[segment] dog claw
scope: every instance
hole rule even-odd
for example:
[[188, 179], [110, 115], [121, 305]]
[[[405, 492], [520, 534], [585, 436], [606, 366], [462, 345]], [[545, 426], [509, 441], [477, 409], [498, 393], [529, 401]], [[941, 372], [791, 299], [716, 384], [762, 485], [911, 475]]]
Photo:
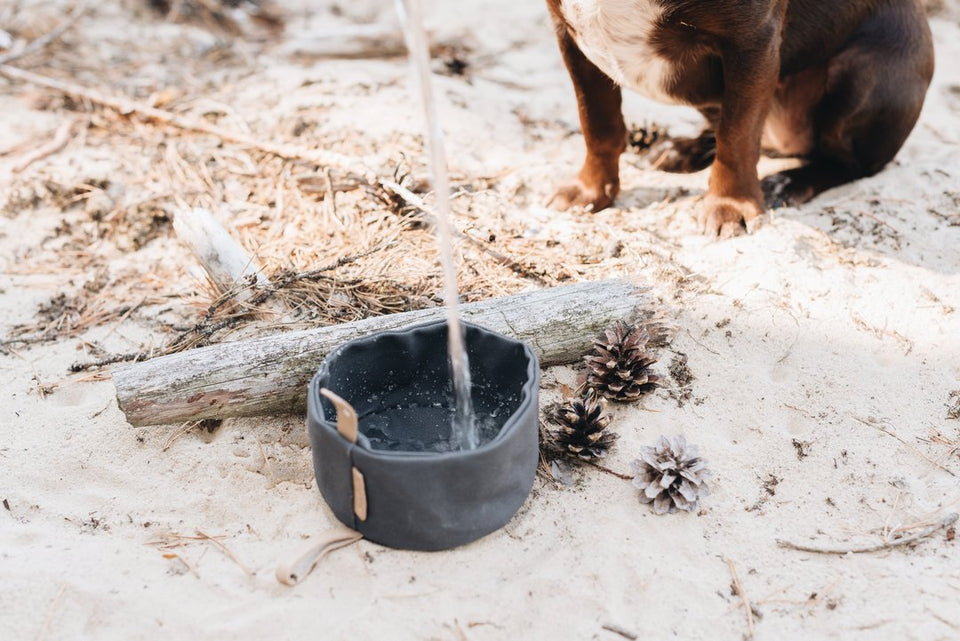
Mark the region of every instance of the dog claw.
[[720, 227], [716, 235], [719, 240], [727, 240], [742, 235], [744, 230], [742, 224], [730, 222], [725, 222]]
[[547, 202], [546, 206], [560, 211], [564, 211], [578, 206], [588, 213], [600, 211], [612, 205], [616, 189], [612, 184], [605, 185], [601, 188], [591, 188], [579, 180], [559, 188]]
[[741, 199], [729, 197], [708, 196], [701, 205], [698, 220], [703, 231], [706, 235], [722, 239], [728, 239], [745, 233], [751, 233], [759, 227], [762, 210], [752, 199]]
[[744, 221], [745, 232], [749, 235], [751, 235], [761, 228], [762, 228], [765, 223], [763, 216], [757, 216], [757, 217]]

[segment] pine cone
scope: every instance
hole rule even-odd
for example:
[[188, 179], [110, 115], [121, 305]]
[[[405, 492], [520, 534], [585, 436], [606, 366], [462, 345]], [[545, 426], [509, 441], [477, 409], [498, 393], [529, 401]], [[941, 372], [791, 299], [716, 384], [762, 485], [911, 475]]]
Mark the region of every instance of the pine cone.
[[641, 449], [641, 460], [634, 460], [631, 464], [637, 475], [633, 480], [633, 485], [641, 490], [641, 503], [653, 503], [654, 510], [658, 515], [678, 510], [695, 511], [699, 497], [709, 495], [709, 489], [706, 482], [713, 474], [706, 468], [706, 461], [697, 456], [697, 446], [688, 445], [683, 435], [671, 439], [661, 436], [655, 447], [646, 446]]
[[604, 339], [595, 340], [593, 352], [584, 358], [590, 368], [587, 384], [608, 398], [621, 402], [629, 402], [637, 400], [640, 396], [651, 391], [657, 387], [660, 377], [652, 373], [649, 368], [657, 359], [647, 348], [650, 338], [648, 333], [643, 327], [629, 325], [619, 321], [613, 328], [606, 330]]
[[619, 435], [606, 429], [610, 421], [610, 416], [604, 410], [605, 400], [597, 396], [596, 390], [590, 389], [583, 398], [565, 402], [557, 408], [553, 415], [553, 420], [561, 425], [560, 429], [553, 434], [556, 443], [564, 451], [585, 460], [590, 460], [604, 457], [607, 451]]

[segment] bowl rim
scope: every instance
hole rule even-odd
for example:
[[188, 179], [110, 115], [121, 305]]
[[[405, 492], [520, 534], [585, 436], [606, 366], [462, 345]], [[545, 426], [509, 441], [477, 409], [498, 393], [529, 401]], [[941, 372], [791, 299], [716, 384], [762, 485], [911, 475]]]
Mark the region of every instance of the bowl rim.
[[[517, 427], [537, 397], [535, 387], [539, 380], [539, 363], [535, 353], [527, 343], [474, 323], [460, 319], [461, 325], [490, 334], [522, 347], [527, 358], [526, 379], [521, 388], [519, 403], [504, 423], [495, 437], [472, 450], [456, 450], [444, 452], [431, 452], [404, 450], [378, 450], [367, 447], [359, 440], [352, 444], [367, 456], [389, 460], [420, 459], [435, 460], [454, 460], [473, 456], [497, 449]], [[312, 378], [309, 387], [308, 419], [310, 423], [330, 432], [347, 442], [337, 430], [336, 425], [326, 418], [320, 398], [321, 381], [329, 376], [329, 362], [353, 345], [367, 342], [384, 335], [401, 335], [449, 324], [446, 319], [419, 322], [400, 328], [380, 331], [348, 341], [329, 352]]]

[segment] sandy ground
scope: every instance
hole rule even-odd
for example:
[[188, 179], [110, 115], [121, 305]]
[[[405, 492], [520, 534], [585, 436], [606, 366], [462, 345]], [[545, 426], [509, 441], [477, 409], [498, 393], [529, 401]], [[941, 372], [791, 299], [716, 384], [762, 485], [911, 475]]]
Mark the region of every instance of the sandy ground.
[[[0, 203], [0, 336], [57, 321], [56, 296], [96, 290], [94, 275], [103, 271], [118, 300], [151, 300], [145, 306], [37, 343], [3, 343], [0, 373], [0, 639], [172, 639], [741, 639], [752, 634], [758, 639], [960, 639], [960, 545], [942, 529], [920, 544], [871, 554], [832, 556], [782, 549], [776, 540], [857, 546], [910, 534], [960, 508], [960, 419], [960, 287], [960, 68], [960, 27], [955, 9], [933, 17], [939, 65], [920, 123], [895, 162], [878, 176], [829, 192], [801, 209], [781, 209], [757, 234], [717, 243], [697, 235], [692, 213], [707, 176], [673, 176], [646, 169], [641, 157], [625, 156], [620, 207], [598, 214], [550, 212], [540, 206], [557, 180], [573, 173], [582, 153], [574, 102], [541, 2], [489, 1], [464, 7], [430, 3], [431, 23], [440, 35], [469, 33], [468, 75], [438, 78], [453, 169], [461, 177], [496, 176], [487, 192], [460, 197], [472, 225], [497, 224], [514, 232], [500, 250], [561, 241], [572, 280], [629, 275], [654, 285], [680, 330], [658, 365], [668, 383], [639, 407], [615, 407], [612, 428], [622, 435], [606, 464], [619, 472], [661, 434], [682, 434], [698, 445], [715, 473], [712, 492], [697, 513], [655, 517], [629, 483], [589, 468], [577, 469], [573, 487], [540, 477], [526, 505], [506, 528], [460, 549], [428, 554], [388, 549], [365, 541], [334, 555], [293, 590], [275, 582], [274, 567], [296, 556], [335, 521], [316, 489], [302, 416], [228, 420], [212, 434], [197, 429], [172, 440], [178, 426], [132, 428], [117, 407], [111, 382], [68, 373], [69, 364], [106, 352], [121, 352], [164, 341], [160, 318], [195, 319], [191, 259], [158, 214], [84, 237], [63, 232], [100, 225], [92, 187], [64, 194], [59, 188], [105, 176], [120, 184], [165, 163], [181, 133], [140, 123], [116, 128], [116, 117], [89, 104], [70, 104], [51, 92], [0, 79]], [[266, 134], [305, 118], [308, 139], [374, 160], [402, 148], [419, 159], [419, 121], [403, 59], [322, 60], [309, 52], [309, 34], [318, 29], [391, 18], [388, 2], [285, 9], [286, 36], [236, 43], [217, 56], [219, 37], [200, 27], [166, 23], [129, 3], [91, 9], [51, 52], [22, 60], [22, 67], [147, 100], [168, 88], [219, 107], [222, 123]], [[216, 176], [189, 198], [187, 203], [216, 194], [237, 221], [279, 208]], [[696, 132], [696, 114], [629, 96], [628, 121], [659, 123], [680, 134]], [[79, 112], [87, 121], [64, 148], [17, 171], [24, 158]], [[545, 373], [541, 400], [554, 401], [579, 372], [562, 367]], [[220, 161], [251, 182], [271, 161], [255, 155], [252, 168], [226, 145]], [[52, 27], [61, 13], [46, 6], [16, 23], [34, 35]], [[322, 245], [324, 236], [297, 228], [294, 246]], [[739, 577], [753, 617], [732, 589], [731, 567]], [[504, 292], [535, 286], [503, 275]], [[151, 193], [162, 204], [175, 200], [162, 184]], [[499, 281], [490, 277], [484, 293], [496, 293]], [[276, 256], [296, 253], [275, 243]]]

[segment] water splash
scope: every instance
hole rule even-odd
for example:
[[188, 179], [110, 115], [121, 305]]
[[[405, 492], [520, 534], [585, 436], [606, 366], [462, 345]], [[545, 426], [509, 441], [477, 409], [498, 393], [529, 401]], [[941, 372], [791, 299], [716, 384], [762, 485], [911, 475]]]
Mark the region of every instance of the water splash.
[[423, 26], [421, 0], [395, 0], [396, 8], [403, 24], [409, 53], [418, 78], [427, 126], [427, 134], [435, 198], [437, 235], [444, 278], [443, 296], [447, 313], [449, 352], [455, 397], [455, 408], [451, 441], [460, 450], [476, 449], [479, 441], [472, 405], [469, 363], [465, 344], [463, 327], [460, 323], [456, 264], [454, 259], [451, 223], [450, 190], [442, 131], [439, 122], [431, 81], [429, 43]]

